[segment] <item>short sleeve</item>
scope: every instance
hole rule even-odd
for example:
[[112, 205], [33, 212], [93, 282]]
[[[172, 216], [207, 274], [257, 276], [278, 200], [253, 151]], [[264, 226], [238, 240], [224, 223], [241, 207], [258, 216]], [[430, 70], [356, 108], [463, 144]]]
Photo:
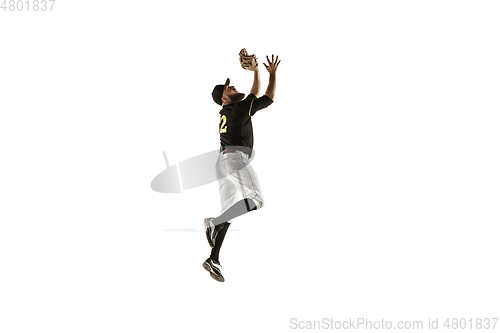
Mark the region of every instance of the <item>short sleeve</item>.
[[238, 103], [238, 108], [240, 112], [245, 112], [245, 114], [249, 116], [253, 116], [256, 112], [263, 109], [267, 107], [273, 103], [272, 99], [265, 95], [258, 98], [253, 94], [249, 94], [242, 102]]

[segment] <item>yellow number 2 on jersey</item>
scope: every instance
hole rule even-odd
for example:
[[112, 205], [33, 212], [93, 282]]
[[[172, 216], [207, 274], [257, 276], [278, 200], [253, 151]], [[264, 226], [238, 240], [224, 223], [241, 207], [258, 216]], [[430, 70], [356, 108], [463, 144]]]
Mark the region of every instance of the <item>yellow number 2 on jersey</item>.
[[221, 115], [221, 122], [220, 129], [220, 133], [226, 133], [227, 129], [227, 126], [225, 126], [226, 122], [226, 117], [225, 115]]

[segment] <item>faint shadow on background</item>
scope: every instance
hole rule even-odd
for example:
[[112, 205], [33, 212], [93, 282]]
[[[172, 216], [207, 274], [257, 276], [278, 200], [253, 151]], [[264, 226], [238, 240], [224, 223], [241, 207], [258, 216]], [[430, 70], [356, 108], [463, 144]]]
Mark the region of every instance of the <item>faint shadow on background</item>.
[[[215, 167], [220, 151], [216, 150], [210, 152], [195, 156], [181, 162], [171, 167], [168, 162], [166, 153], [162, 151], [167, 168], [156, 176], [151, 183], [151, 187], [154, 191], [162, 193], [181, 193], [186, 190], [198, 187], [217, 181]], [[254, 150], [248, 162], [254, 159], [255, 154]], [[232, 149], [238, 149], [238, 146], [231, 146]], [[236, 172], [237, 168], [231, 171]]]

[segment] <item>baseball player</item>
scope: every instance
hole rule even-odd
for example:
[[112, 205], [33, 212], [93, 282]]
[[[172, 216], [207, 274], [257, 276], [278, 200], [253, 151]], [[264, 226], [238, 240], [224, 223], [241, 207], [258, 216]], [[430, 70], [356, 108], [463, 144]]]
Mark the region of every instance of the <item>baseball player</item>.
[[[219, 252], [223, 241], [232, 219], [253, 210], [262, 208], [264, 201], [258, 178], [255, 172], [249, 163], [253, 147], [253, 133], [251, 117], [258, 111], [267, 107], [273, 103], [275, 93], [277, 68], [280, 63], [277, 56], [272, 55], [271, 61], [267, 55], [268, 64], [263, 64], [271, 76], [266, 92], [262, 97], [258, 97], [260, 90], [260, 79], [256, 55], [249, 56], [246, 50], [242, 49], [240, 53], [240, 62], [243, 69], [254, 71], [254, 79], [250, 94], [245, 99], [245, 94], [239, 92], [234, 86], [230, 86], [230, 81], [228, 77], [224, 85], [216, 85], [212, 93], [212, 97], [217, 104], [221, 105], [219, 126], [220, 140], [220, 153], [216, 165], [216, 173], [219, 184], [219, 189], [221, 200], [221, 215], [217, 217], [205, 218], [204, 222], [207, 240], [212, 249], [210, 256], [202, 265], [210, 273], [211, 277], [220, 282], [224, 282], [224, 278], [221, 273], [221, 266], [219, 260]], [[238, 193], [244, 198], [239, 200]]]

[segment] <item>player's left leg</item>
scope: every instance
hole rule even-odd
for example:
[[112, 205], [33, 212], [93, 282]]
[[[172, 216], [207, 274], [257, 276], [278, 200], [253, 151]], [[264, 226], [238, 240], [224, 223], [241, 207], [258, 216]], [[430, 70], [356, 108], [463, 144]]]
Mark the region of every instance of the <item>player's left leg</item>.
[[[216, 173], [219, 184], [219, 188], [221, 204], [221, 212], [223, 213], [235, 204], [239, 198], [238, 197], [238, 190], [235, 184], [234, 180], [231, 176], [234, 172], [233, 168], [235, 165], [227, 160], [232, 158], [229, 154], [225, 155], [221, 153], [216, 164]], [[221, 223], [230, 222], [230, 219], [215, 224], [216, 217], [211, 217], [209, 218], [205, 218], [204, 222], [208, 244], [213, 248], [215, 246], [216, 238], [220, 228], [219, 227]]]
[[221, 247], [230, 224], [228, 221], [217, 226], [218, 232], [215, 241], [215, 245], [212, 249], [210, 257], [211, 258], [217, 261], [219, 261], [219, 255]]
[[220, 282], [224, 282], [225, 280], [223, 276], [222, 277], [221, 269], [222, 267], [220, 263], [216, 260], [210, 257], [203, 263], [203, 268], [209, 272], [211, 277]]
[[224, 282], [224, 277], [222, 276], [221, 269], [222, 267], [219, 261], [219, 254], [224, 238], [229, 227], [230, 223], [226, 222], [217, 226], [218, 232], [215, 241], [215, 245], [212, 249], [210, 256], [205, 262], [203, 266], [206, 270], [210, 272], [211, 277], [220, 282]]

